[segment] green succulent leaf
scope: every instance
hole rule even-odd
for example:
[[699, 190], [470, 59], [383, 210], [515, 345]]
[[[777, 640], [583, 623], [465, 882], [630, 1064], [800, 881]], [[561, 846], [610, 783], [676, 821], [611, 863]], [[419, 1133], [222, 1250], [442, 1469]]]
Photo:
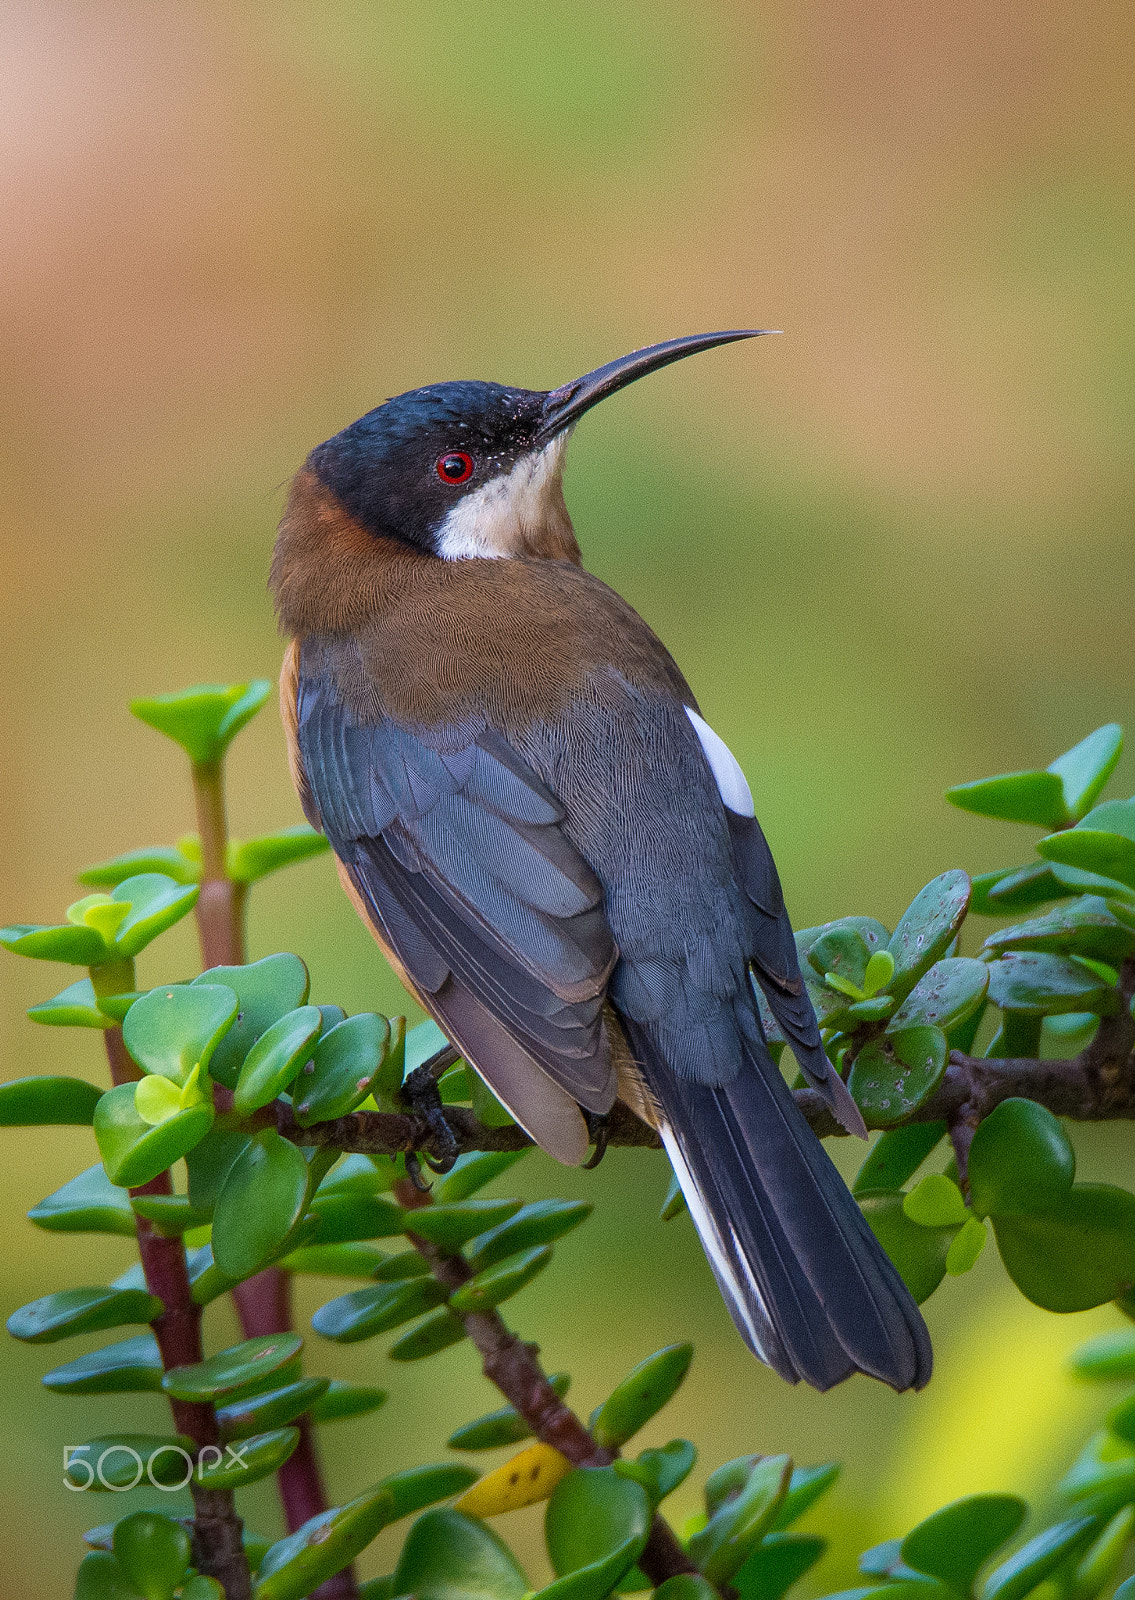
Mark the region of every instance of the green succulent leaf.
[[1057, 1206], [1070, 1192], [1075, 1175], [1075, 1153], [1057, 1117], [1034, 1102], [1016, 1097], [1002, 1101], [979, 1125], [972, 1142], [967, 1170], [973, 1207], [979, 1216], [1024, 1214]]
[[47, 1231], [66, 1232], [97, 1232], [133, 1237], [136, 1231], [134, 1217], [129, 1199], [123, 1191], [111, 1184], [101, 1164], [96, 1164], [32, 1207], [27, 1214], [30, 1221]]
[[446, 1205], [424, 1207], [406, 1216], [405, 1225], [410, 1232], [427, 1240], [446, 1252], [454, 1252], [470, 1240], [509, 1221], [521, 1210], [521, 1201], [514, 1199], [471, 1199]]
[[1079, 1348], [1071, 1358], [1071, 1370], [1078, 1376], [1096, 1381], [1109, 1381], [1115, 1379], [1135, 1380], [1135, 1327], [1125, 1327], [1096, 1337]]
[[355, 1384], [333, 1379], [324, 1394], [315, 1401], [311, 1408], [312, 1421], [320, 1424], [363, 1416], [381, 1407], [387, 1399], [387, 1392], [377, 1387]]
[[147, 1332], [88, 1353], [45, 1374], [41, 1381], [52, 1392], [63, 1394], [91, 1394], [137, 1392], [160, 1392], [163, 1369], [160, 1352], [153, 1334]]
[[312, 1327], [322, 1336], [339, 1343], [353, 1343], [397, 1327], [445, 1303], [446, 1290], [433, 1277], [419, 1277], [388, 1285], [381, 1285], [353, 1291], [321, 1306], [312, 1317]]
[[28, 1009], [28, 1018], [42, 1025], [89, 1027], [103, 1029], [113, 1026], [113, 1020], [100, 1009], [90, 977], [76, 981], [56, 996]]
[[414, 1249], [388, 1256], [374, 1269], [373, 1277], [382, 1282], [394, 1282], [415, 1277], [429, 1275], [429, 1263]]
[[12, 1080], [0, 1086], [0, 1126], [44, 1126], [51, 1125], [90, 1126], [93, 1122], [95, 1108], [103, 1091], [84, 1080], [60, 1076], [45, 1075]]
[[1067, 815], [1074, 819], [1081, 818], [1093, 804], [1116, 766], [1123, 747], [1123, 731], [1121, 725], [1110, 723], [1099, 728], [1050, 764], [1047, 770], [1058, 775], [1062, 781]]
[[616, 1471], [624, 1476], [630, 1477], [643, 1486], [655, 1508], [687, 1478], [697, 1460], [697, 1450], [689, 1440], [677, 1439], [669, 1442], [665, 1447], [642, 1451], [634, 1461], [620, 1460], [613, 1464]]
[[366, 1098], [382, 1066], [390, 1038], [388, 1020], [373, 1013], [361, 1013], [347, 1019], [321, 1036], [293, 1088], [293, 1098], [296, 1121], [303, 1127], [348, 1114]]
[[938, 961], [919, 981], [893, 1015], [888, 1026], [888, 1033], [919, 1025], [930, 1025], [947, 1032], [966, 1019], [984, 1000], [989, 982], [989, 966], [984, 962], [970, 958], [950, 957]]
[[929, 1174], [904, 1198], [903, 1207], [906, 1216], [920, 1226], [929, 1228], [958, 1227], [964, 1224], [969, 1217], [964, 1198], [955, 1182], [943, 1174]]
[[183, 885], [199, 882], [201, 874], [199, 862], [191, 859], [178, 848], [157, 846], [134, 850], [84, 869], [77, 875], [79, 882], [90, 887], [114, 887], [135, 875], [157, 873]]
[[953, 1276], [959, 1276], [972, 1269], [981, 1255], [987, 1240], [987, 1229], [984, 1223], [971, 1215], [963, 1224], [953, 1240], [947, 1253], [946, 1262], [947, 1273]]
[[128, 1579], [145, 1600], [171, 1600], [175, 1589], [181, 1584], [188, 1571], [191, 1552], [189, 1535], [178, 1522], [154, 1512], [139, 1511], [118, 1522], [113, 1535], [114, 1556]]
[[229, 840], [226, 853], [226, 873], [234, 882], [250, 884], [284, 867], [326, 852], [330, 848], [326, 837], [305, 822], [249, 841]]
[[581, 1576], [579, 1595], [601, 1600], [638, 1558], [646, 1544], [652, 1513], [649, 1497], [641, 1485], [618, 1474], [612, 1467], [575, 1469], [557, 1483], [548, 1503], [545, 1519], [545, 1539], [553, 1569], [561, 1579], [573, 1573]]
[[921, 890], [901, 918], [887, 946], [895, 961], [895, 975], [890, 985], [890, 993], [899, 1001], [913, 988], [918, 979], [945, 955], [966, 915], [970, 893], [970, 880], [964, 871], [953, 869], [942, 874]]
[[51, 1343], [70, 1336], [136, 1323], [150, 1322], [164, 1310], [160, 1300], [143, 1291], [99, 1287], [69, 1289], [45, 1296], [18, 1309], [6, 1321], [7, 1330], [14, 1337], [28, 1343]]
[[805, 1467], [793, 1468], [787, 1492], [772, 1526], [775, 1531], [781, 1531], [789, 1527], [813, 1504], [834, 1485], [840, 1473], [840, 1463], [834, 1462]]
[[518, 1253], [557, 1240], [586, 1220], [592, 1214], [593, 1204], [586, 1202], [555, 1200], [544, 1200], [525, 1205], [510, 1218], [473, 1238], [467, 1257], [476, 1272]]
[[1022, 1600], [1074, 1552], [1081, 1550], [1087, 1545], [1098, 1526], [1098, 1519], [1092, 1516], [1069, 1519], [1048, 1528], [1028, 1542], [989, 1575], [982, 1588], [981, 1600]]
[[467, 1336], [462, 1319], [445, 1307], [424, 1318], [408, 1333], [402, 1336], [387, 1352], [391, 1360], [409, 1361], [427, 1358], [463, 1340]]
[[927, 1228], [912, 1222], [904, 1210], [904, 1197], [901, 1193], [887, 1192], [870, 1194], [861, 1192], [856, 1196], [866, 1219], [917, 1303], [925, 1301], [939, 1285], [945, 1275], [947, 1254], [957, 1227]]
[[312, 1211], [320, 1220], [315, 1242], [321, 1246], [369, 1239], [393, 1237], [402, 1233], [407, 1225], [406, 1213], [391, 1199], [381, 1194], [317, 1192], [310, 1201]]
[[234, 1162], [250, 1143], [250, 1135], [239, 1129], [214, 1124], [204, 1138], [186, 1157], [189, 1203], [196, 1209], [212, 1215], [223, 1181]]
[[360, 1242], [329, 1244], [313, 1244], [293, 1250], [279, 1260], [279, 1264], [284, 1270], [320, 1276], [372, 1279], [377, 1268], [389, 1258], [368, 1244]]
[[860, 1168], [853, 1185], [854, 1194], [878, 1190], [898, 1190], [909, 1180], [946, 1134], [945, 1122], [911, 1123], [883, 1133]]
[[901, 1559], [907, 1566], [940, 1580], [962, 1596], [970, 1593], [980, 1570], [995, 1553], [1017, 1533], [1027, 1513], [1026, 1503], [1015, 1496], [984, 1494], [961, 1499], [935, 1513], [917, 1526], [901, 1543]]
[[226, 1275], [238, 1281], [261, 1270], [280, 1254], [304, 1212], [310, 1173], [302, 1152], [269, 1128], [253, 1137], [230, 1166], [215, 1204], [212, 1245], [216, 1266]]
[[1037, 851], [1047, 860], [1117, 880], [1128, 887], [1135, 887], [1135, 803], [1129, 800], [1108, 802], [1092, 810], [1073, 828], [1049, 835], [1038, 843]]
[[506, 1152], [469, 1152], [458, 1157], [452, 1169], [435, 1182], [431, 1192], [435, 1203], [444, 1205], [466, 1200], [494, 1179], [507, 1171], [527, 1154], [527, 1150]]
[[1052, 828], [1062, 827], [1070, 820], [1065, 801], [1064, 786], [1060, 776], [1050, 771], [1023, 771], [965, 783], [948, 788], [944, 795], [955, 806], [975, 814]]
[[1112, 1014], [1119, 1004], [1112, 984], [1079, 959], [1032, 951], [1010, 951], [989, 966], [989, 999], [1002, 1010], [1022, 1012], [1029, 1015], [1094, 1012], [1098, 1014]]
[[871, 1125], [887, 1127], [904, 1120], [933, 1094], [945, 1073], [949, 1053], [946, 1037], [939, 1027], [915, 1026], [886, 1034], [881, 1038], [870, 1041], [859, 1051], [848, 1079], [849, 1091]]
[[[494, 1411], [464, 1425], [451, 1434], [447, 1442], [450, 1448], [468, 1451], [481, 1451], [519, 1443], [531, 1436], [531, 1428], [515, 1409], [510, 1405]], [[551, 1375], [548, 1381], [558, 1396], [563, 1397], [570, 1386], [570, 1377], [565, 1373]]]
[[984, 942], [984, 950], [998, 956], [1010, 951], [1034, 951], [1057, 955], [1072, 955], [1091, 958], [1116, 964], [1135, 951], [1135, 928], [1130, 907], [1118, 902], [1108, 902], [1099, 895], [1087, 894], [1054, 908], [1042, 916], [992, 934]]
[[293, 1422], [306, 1413], [324, 1396], [331, 1384], [328, 1378], [298, 1378], [277, 1388], [233, 1401], [217, 1410], [216, 1415], [222, 1443], [282, 1427]]
[[864, 998], [863, 985], [869, 960], [873, 954], [866, 941], [857, 927], [845, 925], [835, 925], [819, 936], [808, 950], [807, 961], [814, 971], [832, 987], [840, 987], [833, 979], [842, 980], [850, 986], [842, 991], [858, 998]]
[[152, 990], [132, 1005], [123, 1025], [123, 1039], [130, 1054], [142, 1069], [183, 1085], [196, 1065], [205, 1071], [220, 1040], [235, 1021], [238, 1009], [237, 995], [225, 985], [167, 985]]
[[111, 954], [102, 936], [93, 927], [68, 925], [57, 926], [35, 925], [10, 925], [0, 929], [0, 947], [22, 956], [88, 967], [107, 961]]
[[550, 1263], [552, 1256], [551, 1246], [545, 1245], [518, 1253], [484, 1268], [465, 1284], [451, 1294], [450, 1301], [453, 1310], [460, 1315], [488, 1310], [504, 1302], [525, 1287]]
[[781, 1600], [788, 1590], [821, 1558], [827, 1547], [825, 1539], [815, 1536], [774, 1532], [766, 1535], [732, 1579], [731, 1585], [743, 1600]]
[[1109, 1502], [1108, 1515], [1121, 1505], [1135, 1501], [1135, 1450], [1107, 1430], [1099, 1430], [1090, 1439], [1058, 1486], [1063, 1497], [1075, 1502], [1097, 1504], [1101, 1499]]
[[[527, 1579], [506, 1545], [489, 1527], [454, 1510], [434, 1510], [426, 1513], [413, 1525], [403, 1547], [392, 1582], [393, 1593], [416, 1596], [416, 1600], [521, 1600], [530, 1592]], [[263, 1600], [277, 1600], [274, 1593]]]
[[196, 1478], [202, 1488], [210, 1490], [236, 1490], [244, 1488], [275, 1472], [290, 1458], [300, 1441], [300, 1431], [293, 1427], [282, 1427], [246, 1438], [237, 1445], [226, 1446], [225, 1454], [220, 1461], [199, 1464]]
[[620, 1448], [671, 1399], [685, 1378], [694, 1353], [692, 1344], [677, 1344], [662, 1348], [637, 1365], [615, 1389], [592, 1418], [590, 1432], [601, 1448], [612, 1450]]
[[[199, 892], [196, 884], [181, 884], [162, 873], [142, 873], [124, 880], [115, 887], [109, 896], [116, 919], [114, 938], [106, 940], [108, 950], [116, 960], [131, 959], [163, 932], [187, 915], [195, 906]], [[116, 914], [121, 903], [128, 907], [120, 919]]]
[[195, 985], [224, 985], [236, 994], [239, 1006], [238, 1017], [215, 1050], [210, 1062], [210, 1074], [227, 1088], [235, 1088], [240, 1067], [253, 1044], [277, 1020], [306, 1003], [309, 990], [308, 972], [303, 962], [295, 955], [282, 953], [242, 966], [212, 968], [193, 981]]
[[247, 1115], [276, 1099], [293, 1081], [312, 1052], [312, 1047], [322, 1028], [322, 1017], [318, 1007], [307, 1005], [290, 1012], [266, 1029], [249, 1051], [240, 1069], [234, 1091], [234, 1108], [242, 1115]]
[[1113, 1582], [1135, 1528], [1135, 1506], [1127, 1505], [1118, 1510], [1081, 1558], [1072, 1575], [1070, 1596], [1072, 1600], [1092, 1600]]
[[296, 1333], [286, 1332], [246, 1340], [222, 1351], [195, 1365], [175, 1368], [166, 1373], [162, 1387], [173, 1398], [186, 1401], [207, 1402], [232, 1396], [276, 1372], [293, 1360], [303, 1346], [302, 1337]]
[[129, 1582], [114, 1556], [109, 1551], [95, 1550], [84, 1557], [77, 1571], [73, 1600], [143, 1600]]
[[111, 1182], [122, 1187], [136, 1187], [147, 1183], [193, 1149], [210, 1129], [214, 1116], [212, 1102], [199, 1102], [175, 1113], [156, 1125], [145, 1119], [135, 1107], [135, 1083], [124, 1083], [101, 1096], [94, 1118], [94, 1129], [102, 1160]]
[[193, 1441], [183, 1436], [161, 1436], [133, 1433], [117, 1433], [98, 1436], [79, 1447], [69, 1447], [69, 1463], [64, 1473], [64, 1481], [73, 1488], [94, 1492], [121, 1491], [148, 1481], [161, 1489], [182, 1487], [190, 1468], [188, 1457], [195, 1460]]
[[786, 1494], [791, 1474], [791, 1463], [788, 1456], [760, 1457], [742, 1488], [721, 1500], [711, 1514], [705, 1528], [691, 1538], [688, 1548], [690, 1556], [703, 1574], [717, 1586], [730, 1582], [766, 1533], [770, 1531]]
[[1025, 1214], [991, 1216], [1000, 1254], [1010, 1276], [1026, 1298], [1048, 1310], [1062, 1312], [1085, 1310], [1119, 1297], [1135, 1283], [1135, 1195], [1111, 1185], [1077, 1184], [1048, 1211]]
[[177, 1236], [206, 1225], [211, 1221], [211, 1212], [198, 1210], [191, 1205], [186, 1195], [160, 1195], [134, 1196], [130, 1202], [133, 1212], [151, 1222], [166, 1236]]
[[199, 685], [178, 692], [133, 700], [130, 704], [130, 711], [142, 721], [179, 743], [196, 766], [208, 766], [219, 762], [231, 740], [259, 710], [271, 693], [272, 685], [268, 679], [226, 686]]
[[1014, 913], [1056, 900], [1068, 898], [1080, 891], [1058, 880], [1051, 863], [1039, 860], [1018, 868], [1002, 869], [973, 878], [969, 913], [996, 916]]

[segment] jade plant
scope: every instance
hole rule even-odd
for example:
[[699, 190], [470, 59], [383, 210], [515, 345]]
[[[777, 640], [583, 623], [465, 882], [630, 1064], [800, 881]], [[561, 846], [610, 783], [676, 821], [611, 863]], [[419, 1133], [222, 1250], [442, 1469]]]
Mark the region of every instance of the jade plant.
[[[569, 1376], [545, 1371], [499, 1310], [552, 1264], [555, 1242], [588, 1220], [588, 1202], [485, 1197], [482, 1191], [532, 1152], [527, 1137], [432, 1024], [345, 1011], [310, 991], [306, 965], [291, 952], [246, 962], [247, 891], [260, 877], [327, 848], [306, 824], [240, 843], [227, 837], [223, 762], [230, 741], [266, 701], [267, 682], [192, 689], [134, 703], [132, 710], [189, 755], [198, 834], [89, 866], [62, 923], [0, 929], [5, 949], [86, 972], [28, 1012], [35, 1024], [101, 1030], [110, 1084], [56, 1075], [0, 1085], [0, 1125], [90, 1126], [99, 1160], [30, 1210], [41, 1230], [132, 1236], [139, 1261], [116, 1280], [57, 1291], [11, 1313], [8, 1332], [33, 1344], [106, 1330], [112, 1342], [46, 1372], [42, 1383], [55, 1394], [153, 1393], [154, 1433], [107, 1432], [68, 1449], [67, 1487], [97, 1495], [146, 1483], [156, 1491], [190, 1490], [192, 1517], [143, 1510], [91, 1528], [73, 1592], [81, 1600], [301, 1600], [462, 1600], [604, 1600], [610, 1593], [656, 1589], [662, 1600], [781, 1600], [824, 1553], [824, 1538], [794, 1527], [836, 1480], [837, 1464], [795, 1465], [774, 1446], [708, 1471], [703, 1512], [676, 1530], [659, 1509], [698, 1464], [691, 1441], [633, 1452], [633, 1439], [682, 1384], [694, 1353], [685, 1343], [649, 1354], [584, 1418], [568, 1403]], [[1031, 862], [974, 878], [954, 868], [921, 889], [892, 932], [871, 916], [846, 916], [798, 934], [801, 965], [830, 1053], [877, 1138], [854, 1183], [866, 1217], [919, 1301], [973, 1266], [991, 1234], [1012, 1282], [1035, 1305], [1063, 1312], [1108, 1303], [1135, 1318], [1135, 1196], [1115, 1186], [1078, 1182], [1068, 1122], [1135, 1116], [1135, 800], [1099, 800], [1120, 752], [1121, 730], [1109, 724], [1041, 771], [988, 778], [948, 791], [961, 808], [1046, 829]], [[1044, 1583], [1046, 1600], [1094, 1600], [1115, 1586], [1135, 1527], [1135, 1393], [1121, 1399], [1059, 1486], [1056, 1513], [1038, 1528], [1015, 1496], [971, 1495], [859, 1558], [864, 1584], [842, 1600], [1022, 1600]], [[326, 1502], [317, 1429], [382, 1407], [384, 1389], [319, 1377], [290, 1312], [295, 1274], [341, 1280], [311, 1320], [315, 1338], [344, 1344], [388, 1336], [389, 1361], [422, 1361], [469, 1340], [505, 1404], [438, 1440], [439, 1463], [387, 1475], [338, 1507]], [[139, 992], [134, 958], [191, 911], [197, 916], [203, 972]], [[552, 1582], [536, 1591], [504, 1539], [509, 1511], [542, 1501]], [[1086, 1346], [1076, 1365], [1086, 1381], [1135, 1381], [1135, 1326]], [[273, 1543], [244, 1528], [235, 1494], [274, 1474], [287, 1533]], [[406, 1076], [424, 1062], [453, 1058], [440, 1079], [446, 1137], [401, 1094]], [[411, 1518], [392, 1574], [361, 1583], [352, 1563], [385, 1526]], [[201, 1308], [230, 1294], [244, 1337], [211, 1354], [202, 1346]], [[657, 1147], [657, 1135], [619, 1104], [596, 1136], [603, 1143]], [[819, 1136], [841, 1135], [823, 1102], [795, 1076], [796, 1098]], [[792, 1081], [791, 1058], [768, 1013], [767, 1038]], [[970, 918], [1019, 919], [974, 939]], [[482, 1451], [514, 1452], [479, 1472]], [[685, 1209], [673, 1184], [662, 1217]]]

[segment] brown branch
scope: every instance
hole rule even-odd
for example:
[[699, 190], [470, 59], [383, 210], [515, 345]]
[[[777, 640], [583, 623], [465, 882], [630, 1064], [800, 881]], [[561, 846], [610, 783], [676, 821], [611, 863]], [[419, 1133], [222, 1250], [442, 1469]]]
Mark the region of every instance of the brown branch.
[[[536, 1438], [558, 1450], [575, 1466], [605, 1466], [614, 1458], [613, 1453], [599, 1447], [579, 1419], [552, 1388], [538, 1360], [538, 1346], [522, 1341], [507, 1328], [497, 1311], [466, 1313], [461, 1317], [467, 1334], [482, 1357], [483, 1371], [526, 1422]], [[656, 1513], [638, 1565], [656, 1587], [668, 1577], [697, 1571], [666, 1521]], [[433, 1243], [410, 1231], [406, 1237], [428, 1263], [434, 1276], [450, 1293], [469, 1281], [475, 1274], [463, 1257], [444, 1254]], [[431, 1204], [429, 1198], [405, 1179], [394, 1186], [395, 1197], [407, 1211]]]

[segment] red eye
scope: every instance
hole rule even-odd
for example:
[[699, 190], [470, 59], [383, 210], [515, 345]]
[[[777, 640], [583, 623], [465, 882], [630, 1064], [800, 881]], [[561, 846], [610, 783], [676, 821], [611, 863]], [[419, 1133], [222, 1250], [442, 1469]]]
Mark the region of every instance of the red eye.
[[440, 456], [435, 464], [437, 473], [444, 483], [455, 485], [466, 481], [473, 475], [474, 465], [472, 457], [464, 451], [451, 451]]

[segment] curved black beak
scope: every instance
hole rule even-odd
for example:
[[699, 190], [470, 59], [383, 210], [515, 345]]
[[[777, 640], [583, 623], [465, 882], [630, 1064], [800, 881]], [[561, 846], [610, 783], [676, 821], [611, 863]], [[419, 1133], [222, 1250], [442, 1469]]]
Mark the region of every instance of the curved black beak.
[[535, 443], [542, 446], [577, 421], [582, 414], [603, 399], [641, 377], [692, 354], [724, 344], [779, 331], [770, 329], [753, 329], [716, 332], [677, 338], [634, 351], [548, 393]]

